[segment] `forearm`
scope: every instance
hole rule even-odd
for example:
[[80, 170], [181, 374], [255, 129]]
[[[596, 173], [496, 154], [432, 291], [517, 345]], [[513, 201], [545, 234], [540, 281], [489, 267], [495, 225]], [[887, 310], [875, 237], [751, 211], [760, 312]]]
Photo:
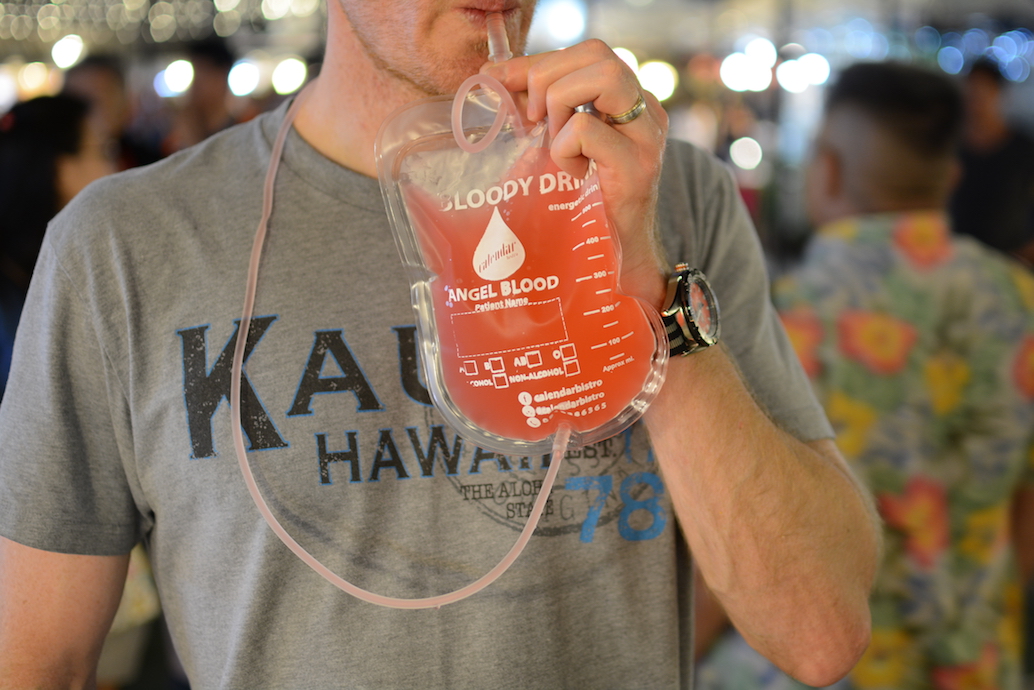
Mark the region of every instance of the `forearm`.
[[790, 674], [811, 685], [825, 685], [846, 673], [864, 649], [869, 637], [868, 596], [878, 559], [879, 532], [869, 503], [844, 466], [776, 428], [754, 401], [727, 354], [720, 347], [672, 360], [665, 386], [647, 414], [646, 421], [677, 514], [695, 558], [712, 591], [747, 641]]
[[0, 690], [30, 688], [91, 689], [96, 686], [96, 665], [104, 639], [120, 599], [129, 557], [68, 555], [37, 550], [0, 538], [0, 686]]

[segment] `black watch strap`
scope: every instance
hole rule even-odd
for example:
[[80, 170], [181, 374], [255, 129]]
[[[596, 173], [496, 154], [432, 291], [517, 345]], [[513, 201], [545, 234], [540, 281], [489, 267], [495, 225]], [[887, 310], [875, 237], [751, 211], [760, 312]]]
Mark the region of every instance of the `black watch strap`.
[[716, 344], [720, 336], [719, 310], [717, 301], [704, 274], [698, 269], [692, 268], [687, 264], [679, 263], [670, 279], [665, 303], [667, 307], [660, 313], [668, 337], [671, 356], [691, 354]]

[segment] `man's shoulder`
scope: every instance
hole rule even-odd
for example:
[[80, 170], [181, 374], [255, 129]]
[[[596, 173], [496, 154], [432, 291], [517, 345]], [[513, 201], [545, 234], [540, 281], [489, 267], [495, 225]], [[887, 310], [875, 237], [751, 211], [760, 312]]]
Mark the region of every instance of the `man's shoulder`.
[[1034, 270], [1029, 266], [1011, 255], [988, 246], [973, 237], [961, 234], [952, 236], [952, 241], [956, 252], [960, 257], [967, 258], [974, 264], [975, 269], [987, 274], [1008, 276], [1030, 303], [1030, 311], [1034, 315]]
[[720, 159], [713, 153], [687, 141], [675, 139], [669, 139], [665, 152], [665, 171], [691, 175], [702, 182], [712, 182], [729, 180], [731, 171], [727, 164]]
[[[232, 189], [232, 183], [242, 175], [265, 169], [271, 147], [267, 134], [269, 128], [266, 121], [273, 115], [268, 112], [247, 122], [226, 129], [193, 146], [148, 165], [131, 169], [98, 181], [98, 192], [125, 194], [140, 191], [152, 194], [166, 190], [183, 190], [206, 189], [210, 192], [225, 188]], [[213, 180], [219, 182], [215, 188], [209, 186]]]
[[694, 218], [693, 225], [703, 230], [705, 219], [712, 215], [709, 210], [726, 205], [737, 196], [738, 190], [730, 168], [714, 154], [688, 142], [673, 139], [668, 141], [665, 151], [664, 163], [659, 188], [659, 202], [662, 215], [669, 214], [676, 218]]

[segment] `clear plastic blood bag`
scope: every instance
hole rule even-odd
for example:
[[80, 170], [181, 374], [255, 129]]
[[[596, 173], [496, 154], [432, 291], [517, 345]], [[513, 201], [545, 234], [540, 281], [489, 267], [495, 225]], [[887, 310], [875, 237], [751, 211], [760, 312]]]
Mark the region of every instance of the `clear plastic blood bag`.
[[449, 196], [433, 197], [411, 183], [401, 187], [427, 269], [443, 387], [451, 403], [471, 424], [496, 437], [534, 442], [550, 438], [561, 422], [569, 425], [574, 435], [609, 436], [609, 422], [645, 406], [644, 384], [652, 379], [656, 346], [655, 332], [643, 305], [619, 292], [617, 246], [608, 223], [595, 173], [583, 180], [573, 178], [553, 164], [545, 147], [527, 150], [509, 177], [486, 189], [460, 189]]
[[443, 99], [429, 99], [402, 108], [381, 129], [377, 153], [381, 184], [399, 249], [409, 274], [420, 337], [422, 363], [433, 401], [452, 426], [482, 447], [507, 453], [549, 452], [552, 438], [562, 424], [570, 428], [570, 445], [575, 447], [613, 436], [639, 418], [660, 387], [667, 359], [667, 342], [654, 309], [619, 292], [620, 246], [608, 222], [594, 164], [583, 180], [560, 170], [550, 158], [545, 122], [530, 127], [522, 123], [507, 92], [490, 77], [472, 77], [456, 97], [457, 108]]

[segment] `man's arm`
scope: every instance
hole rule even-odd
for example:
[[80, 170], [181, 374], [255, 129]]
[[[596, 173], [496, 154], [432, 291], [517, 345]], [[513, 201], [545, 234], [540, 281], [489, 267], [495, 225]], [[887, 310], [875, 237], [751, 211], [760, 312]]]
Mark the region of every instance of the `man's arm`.
[[[805, 683], [824, 686], [846, 674], [867, 647], [869, 636], [868, 595], [878, 561], [879, 530], [867, 493], [854, 480], [831, 440], [804, 444], [778, 428], [756, 404], [724, 348], [717, 347], [670, 362], [666, 383], [645, 418], [678, 518], [706, 581], [747, 641], [782, 668]], [[601, 42], [591, 40], [563, 51], [513, 59], [483, 68], [515, 92], [525, 92], [530, 121], [549, 116], [552, 160], [572, 175], [583, 175], [591, 158], [596, 162], [608, 218], [618, 233], [622, 250], [621, 290], [659, 308], [665, 297], [668, 271], [655, 232], [656, 207], [668, 118], [655, 97], [643, 92], [634, 74]], [[613, 126], [589, 114], [575, 112], [577, 106], [591, 101], [600, 113], [623, 113], [641, 96], [646, 100], [647, 110], [630, 123]]]
[[675, 509], [695, 559], [709, 587], [741, 634], [752, 646], [796, 679], [813, 686], [827, 685], [845, 676], [866, 648], [870, 637], [869, 593], [877, 567], [880, 539], [876, 514], [865, 492], [854, 478], [831, 440], [804, 444], [776, 427], [756, 404], [725, 351], [716, 347], [671, 361], [665, 386], [646, 414], [646, 422]]
[[0, 690], [29, 688], [54, 689], [95, 688], [96, 667], [103, 643], [121, 598], [129, 556], [94, 556], [62, 554], [39, 550], [0, 537]]

